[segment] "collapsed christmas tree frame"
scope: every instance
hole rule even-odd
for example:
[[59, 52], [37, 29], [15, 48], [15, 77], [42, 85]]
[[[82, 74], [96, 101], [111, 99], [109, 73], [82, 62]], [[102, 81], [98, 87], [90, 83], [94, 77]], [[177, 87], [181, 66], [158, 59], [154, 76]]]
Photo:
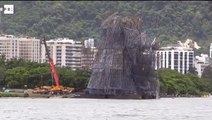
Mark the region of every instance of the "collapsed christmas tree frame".
[[92, 69], [92, 74], [90, 78], [89, 82], [87, 86], [87, 94], [98, 97], [100, 96], [104, 96], [108, 98], [132, 98], [151, 99], [158, 98], [159, 90], [159, 84], [158, 80], [156, 76], [155, 67], [156, 57], [155, 52], [158, 48], [158, 43], [154, 40], [147, 39], [147, 36], [145, 32], [141, 32], [142, 24], [141, 26], [142, 21], [137, 17], [130, 16], [124, 17], [119, 16], [118, 13], [114, 13], [104, 20], [101, 25], [102, 33], [102, 38], [101, 42], [98, 46], [98, 52], [94, 63]]

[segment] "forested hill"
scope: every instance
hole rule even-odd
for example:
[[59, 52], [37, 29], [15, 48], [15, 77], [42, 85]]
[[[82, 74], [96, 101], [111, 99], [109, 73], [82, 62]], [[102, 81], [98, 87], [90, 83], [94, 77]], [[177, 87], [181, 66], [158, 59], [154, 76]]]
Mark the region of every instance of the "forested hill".
[[94, 1], [96, 2], [88, 1], [64, 1], [60, 2], [52, 1], [48, 2], [36, 1], [20, 1], [14, 2], [10, 1], [6, 2], [1, 1], [0, 4], [1, 8], [3, 4], [10, 3], [15, 5], [15, 15], [2, 15], [1, 17], [3, 32], [7, 34], [28, 35], [32, 36], [39, 37], [45, 34], [46, 35], [52, 38], [59, 37], [67, 37], [78, 40], [82, 40], [89, 37], [94, 37], [99, 40], [100, 36], [100, 25], [102, 20], [107, 13], [114, 12], [118, 11], [121, 15], [134, 15], [142, 17], [143, 21], [143, 28], [147, 33], [153, 37], [158, 37], [163, 45], [169, 43], [174, 43], [179, 40], [186, 40], [188, 37], [196, 41], [201, 45], [206, 45], [205, 48], [210, 44], [207, 43], [212, 42], [212, 2], [206, 1], [201, 2], [177, 1], [168, 2], [144, 1]]

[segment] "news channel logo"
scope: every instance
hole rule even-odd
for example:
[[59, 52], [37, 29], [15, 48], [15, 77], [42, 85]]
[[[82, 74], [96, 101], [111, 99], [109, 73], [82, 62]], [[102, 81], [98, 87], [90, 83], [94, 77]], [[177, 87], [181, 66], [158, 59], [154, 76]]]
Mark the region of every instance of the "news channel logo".
[[5, 15], [10, 14], [14, 14], [14, 5], [12, 4], [6, 4], [2, 7], [0, 7], [0, 12], [3, 11], [3, 14], [7, 14]]

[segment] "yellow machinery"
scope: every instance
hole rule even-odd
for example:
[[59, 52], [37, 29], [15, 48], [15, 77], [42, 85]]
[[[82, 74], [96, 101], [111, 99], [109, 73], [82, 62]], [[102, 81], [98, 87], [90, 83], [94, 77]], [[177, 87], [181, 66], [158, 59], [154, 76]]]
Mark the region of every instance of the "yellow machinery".
[[55, 94], [64, 94], [72, 92], [74, 89], [75, 88], [64, 87], [59, 84], [59, 79], [56, 69], [54, 65], [53, 60], [50, 56], [50, 54], [46, 43], [45, 36], [43, 41], [45, 46], [46, 52], [48, 57], [51, 70], [52, 76], [54, 78], [56, 86], [42, 86], [34, 89], [36, 90], [32, 91], [33, 93], [48, 94], [48, 93]]
[[40, 86], [42, 87], [38, 87], [33, 90], [32, 93], [37, 94], [68, 94], [74, 91], [74, 88], [59, 86], [60, 87], [54, 86]]

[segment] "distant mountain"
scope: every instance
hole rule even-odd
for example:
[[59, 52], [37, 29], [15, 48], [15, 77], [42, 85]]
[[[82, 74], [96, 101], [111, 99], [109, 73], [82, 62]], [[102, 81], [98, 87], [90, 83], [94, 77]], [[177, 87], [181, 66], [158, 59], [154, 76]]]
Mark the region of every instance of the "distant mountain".
[[155, 1], [87, 1], [51, 1], [47, 2], [43, 1], [15, 1], [17, 2], [9, 1], [1, 1], [0, 6], [3, 6], [3, 4], [10, 3], [15, 5], [15, 15], [1, 15], [1, 25], [4, 33], [11, 34], [20, 35], [20, 34], [33, 36], [37, 37], [41, 37], [46, 34], [49, 38], [62, 37], [68, 37], [73, 39], [80, 40], [86, 39], [89, 37], [93, 37], [100, 40], [100, 26], [102, 19], [104, 19], [107, 14], [118, 11], [122, 15], [133, 15], [140, 16], [143, 20], [143, 29], [152, 37], [156, 37], [160, 39], [162, 46], [171, 43], [177, 43], [177, 41], [184, 41], [188, 38], [193, 40], [197, 42], [201, 47], [202, 51], [206, 52], [209, 46], [208, 42], [212, 42], [212, 2], [208, 1], [194, 1], [196, 2], [182, 1], [163, 2]]

